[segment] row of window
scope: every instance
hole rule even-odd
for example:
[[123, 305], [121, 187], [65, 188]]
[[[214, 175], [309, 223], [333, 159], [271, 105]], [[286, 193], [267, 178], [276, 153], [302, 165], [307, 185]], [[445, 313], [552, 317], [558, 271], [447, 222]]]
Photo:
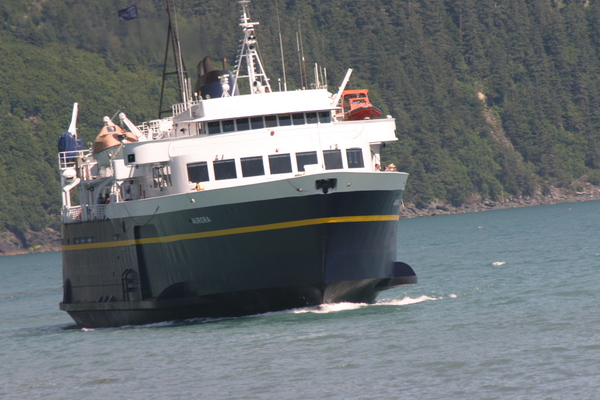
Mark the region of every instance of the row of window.
[[244, 131], [253, 129], [272, 128], [280, 126], [302, 125], [306, 124], [327, 123], [331, 122], [331, 114], [328, 110], [321, 112], [314, 112], [287, 114], [271, 115], [267, 116], [249, 117], [218, 121], [211, 121], [206, 124], [208, 133], [211, 134], [225, 133], [237, 131]]
[[[236, 166], [235, 159], [229, 159], [225, 160], [216, 160], [212, 162], [215, 180], [233, 179], [238, 177]], [[269, 170], [270, 174], [292, 173], [292, 158], [290, 153], [286, 154], [274, 154], [268, 156]], [[262, 156], [253, 156], [240, 159], [242, 177], [249, 177], [265, 175], [264, 165]], [[189, 182], [193, 183], [209, 181], [208, 162], [195, 162], [187, 165], [188, 178]], [[341, 150], [323, 150], [323, 159], [326, 170], [343, 169], [342, 154]], [[300, 172], [305, 171], [305, 165], [318, 164], [317, 151], [295, 153], [297, 169]], [[362, 149], [358, 148], [346, 149], [347, 164], [349, 168], [364, 168], [364, 163]]]

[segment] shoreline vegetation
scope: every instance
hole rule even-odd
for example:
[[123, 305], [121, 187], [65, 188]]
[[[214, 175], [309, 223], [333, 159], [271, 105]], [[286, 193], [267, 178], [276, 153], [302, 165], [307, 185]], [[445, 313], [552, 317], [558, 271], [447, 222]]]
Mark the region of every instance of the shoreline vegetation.
[[561, 204], [588, 201], [600, 200], [600, 186], [594, 186], [590, 184], [586, 184], [586, 186], [577, 190], [551, 187], [546, 195], [538, 194], [531, 196], [515, 196], [509, 197], [501, 201], [495, 201], [473, 197], [457, 207], [448, 204], [432, 202], [425, 208], [418, 208], [411, 204], [403, 206], [401, 212], [401, 218], [411, 218], [464, 213], [527, 207], [545, 205]]
[[[392, 164], [410, 175], [405, 188], [402, 218], [408, 218], [600, 199], [594, 187], [600, 187], [600, 1], [424, 1], [401, 0], [390, 2], [319, 2], [285, 2], [281, 24], [271, 18], [278, 12], [276, 2], [252, 1], [251, 14], [261, 22], [261, 57], [272, 80], [284, 76], [281, 51], [297, 50], [298, 31], [302, 28], [306, 62], [327, 68], [330, 87], [335, 91], [350, 66], [353, 70], [347, 89], [368, 88], [371, 103], [396, 120], [397, 140], [382, 148], [380, 165]], [[80, 104], [77, 132], [84, 144], [92, 144], [102, 127], [103, 117], [122, 110], [136, 123], [154, 119], [162, 92], [164, 105], [179, 103], [176, 78], [160, 86], [165, 59], [166, 15], [160, 2], [143, 2], [137, 22], [119, 22], [114, 2], [49, 0], [40, 1], [2, 0], [0, 7], [0, 92], [4, 95], [0, 101], [0, 255], [60, 250], [61, 199], [56, 150], [58, 135], [67, 128], [75, 100]], [[239, 8], [234, 2], [189, 0], [178, 9], [180, 37], [196, 39], [182, 41], [181, 51], [188, 66], [195, 66], [205, 55], [217, 62], [235, 59], [239, 44], [238, 26]], [[289, 56], [286, 61], [288, 91], [311, 87], [311, 78], [303, 73], [304, 61]], [[193, 82], [198, 75], [187, 69]]]
[[[558, 188], [550, 188], [546, 195], [539, 194], [532, 196], [509, 197], [501, 201], [494, 201], [473, 196], [458, 207], [453, 205], [440, 202], [433, 202], [424, 208], [419, 208], [412, 204], [404, 204], [401, 210], [401, 219], [435, 216], [494, 210], [569, 203], [600, 200], [600, 187], [588, 184], [577, 190]], [[50, 228], [39, 231], [30, 230], [21, 238], [9, 231], [0, 231], [0, 256], [4, 256], [61, 251], [60, 232]]]

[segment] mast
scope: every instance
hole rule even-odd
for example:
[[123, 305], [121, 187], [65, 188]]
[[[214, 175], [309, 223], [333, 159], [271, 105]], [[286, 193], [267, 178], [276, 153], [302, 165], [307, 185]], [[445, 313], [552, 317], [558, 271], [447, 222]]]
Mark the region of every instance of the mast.
[[300, 23], [299, 19], [298, 21], [297, 44], [298, 50], [299, 62], [300, 72], [300, 76], [302, 89], [307, 89], [309, 85], [308, 82], [308, 77], [306, 69], [306, 65], [304, 53], [303, 48], [303, 44]]
[[[244, 78], [248, 79], [251, 94], [255, 94], [267, 92], [271, 92], [271, 88], [258, 53], [258, 45], [254, 27], [260, 23], [256, 22], [251, 22], [247, 11], [247, 7], [250, 2], [249, 0], [243, 0], [238, 2], [242, 5], [242, 13], [240, 26], [243, 28], [244, 36], [236, 62], [234, 72], [235, 82], [239, 82], [238, 78]], [[246, 65], [246, 75], [240, 75], [243, 61]]]
[[[171, 75], [177, 75], [178, 83], [180, 92], [181, 102], [186, 104], [190, 99], [187, 80], [187, 70], [185, 67], [181, 53], [181, 49], [177, 26], [175, 22], [173, 25], [173, 19], [171, 14], [170, 3], [171, 0], [166, 0], [164, 4], [168, 17], [169, 21], [167, 38], [165, 54], [163, 67], [163, 71], [159, 109], [159, 113], [158, 117], [161, 118], [162, 114], [171, 112], [171, 109], [163, 110], [163, 104], [165, 80], [166, 76]], [[169, 49], [169, 42], [171, 41], [176, 71], [166, 72]]]
[[[277, 15], [278, 29], [279, 37], [280, 49], [282, 64], [283, 75], [284, 85], [284, 91], [287, 91], [287, 81], [285, 65], [283, 46], [281, 31], [281, 27], [279, 15], [278, 10], [278, 3], [276, 0], [276, 9]], [[279, 89], [279, 91], [281, 91], [281, 83]]]

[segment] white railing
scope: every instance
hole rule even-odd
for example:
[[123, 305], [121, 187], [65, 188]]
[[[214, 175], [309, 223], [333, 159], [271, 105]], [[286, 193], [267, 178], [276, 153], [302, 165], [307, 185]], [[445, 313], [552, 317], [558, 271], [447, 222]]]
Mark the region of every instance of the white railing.
[[75, 167], [75, 160], [78, 158], [85, 158], [91, 154], [91, 150], [76, 150], [63, 152], [58, 153], [59, 167], [62, 170]]
[[97, 205], [81, 205], [63, 208], [62, 217], [63, 223], [73, 223], [86, 222], [98, 220], [102, 220], [106, 219], [106, 205], [102, 204]]
[[72, 207], [63, 207], [62, 212], [62, 222], [65, 223], [70, 223], [81, 222], [81, 206], [76, 206]]
[[143, 135], [145, 135], [148, 140], [154, 140], [166, 138], [171, 136], [172, 127], [173, 125], [172, 118], [170, 117], [159, 120], [152, 120], [138, 126], [137, 127]]
[[179, 115], [191, 107], [191, 106], [196, 105], [201, 103], [201, 100], [193, 100], [185, 103], [181, 103], [172, 105], [172, 110], [173, 116]]
[[136, 126], [139, 131], [147, 138], [149, 138], [149, 128], [147, 124], [145, 122], [144, 124]]

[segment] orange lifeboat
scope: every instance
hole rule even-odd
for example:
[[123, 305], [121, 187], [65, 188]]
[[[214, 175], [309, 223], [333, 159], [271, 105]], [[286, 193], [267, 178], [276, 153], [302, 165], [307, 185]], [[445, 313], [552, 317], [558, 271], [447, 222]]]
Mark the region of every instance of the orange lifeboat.
[[138, 140], [135, 134], [123, 130], [120, 126], [114, 124], [110, 124], [103, 127], [101, 131], [94, 141], [93, 148], [94, 158], [98, 161], [100, 165], [108, 166], [110, 165], [110, 161], [120, 149], [120, 147], [115, 147], [130, 142], [137, 142]]
[[382, 116], [381, 110], [371, 104], [368, 97], [368, 89], [356, 89], [354, 90], [345, 90], [342, 94], [342, 104], [344, 115], [344, 120], [358, 120], [378, 118]]

